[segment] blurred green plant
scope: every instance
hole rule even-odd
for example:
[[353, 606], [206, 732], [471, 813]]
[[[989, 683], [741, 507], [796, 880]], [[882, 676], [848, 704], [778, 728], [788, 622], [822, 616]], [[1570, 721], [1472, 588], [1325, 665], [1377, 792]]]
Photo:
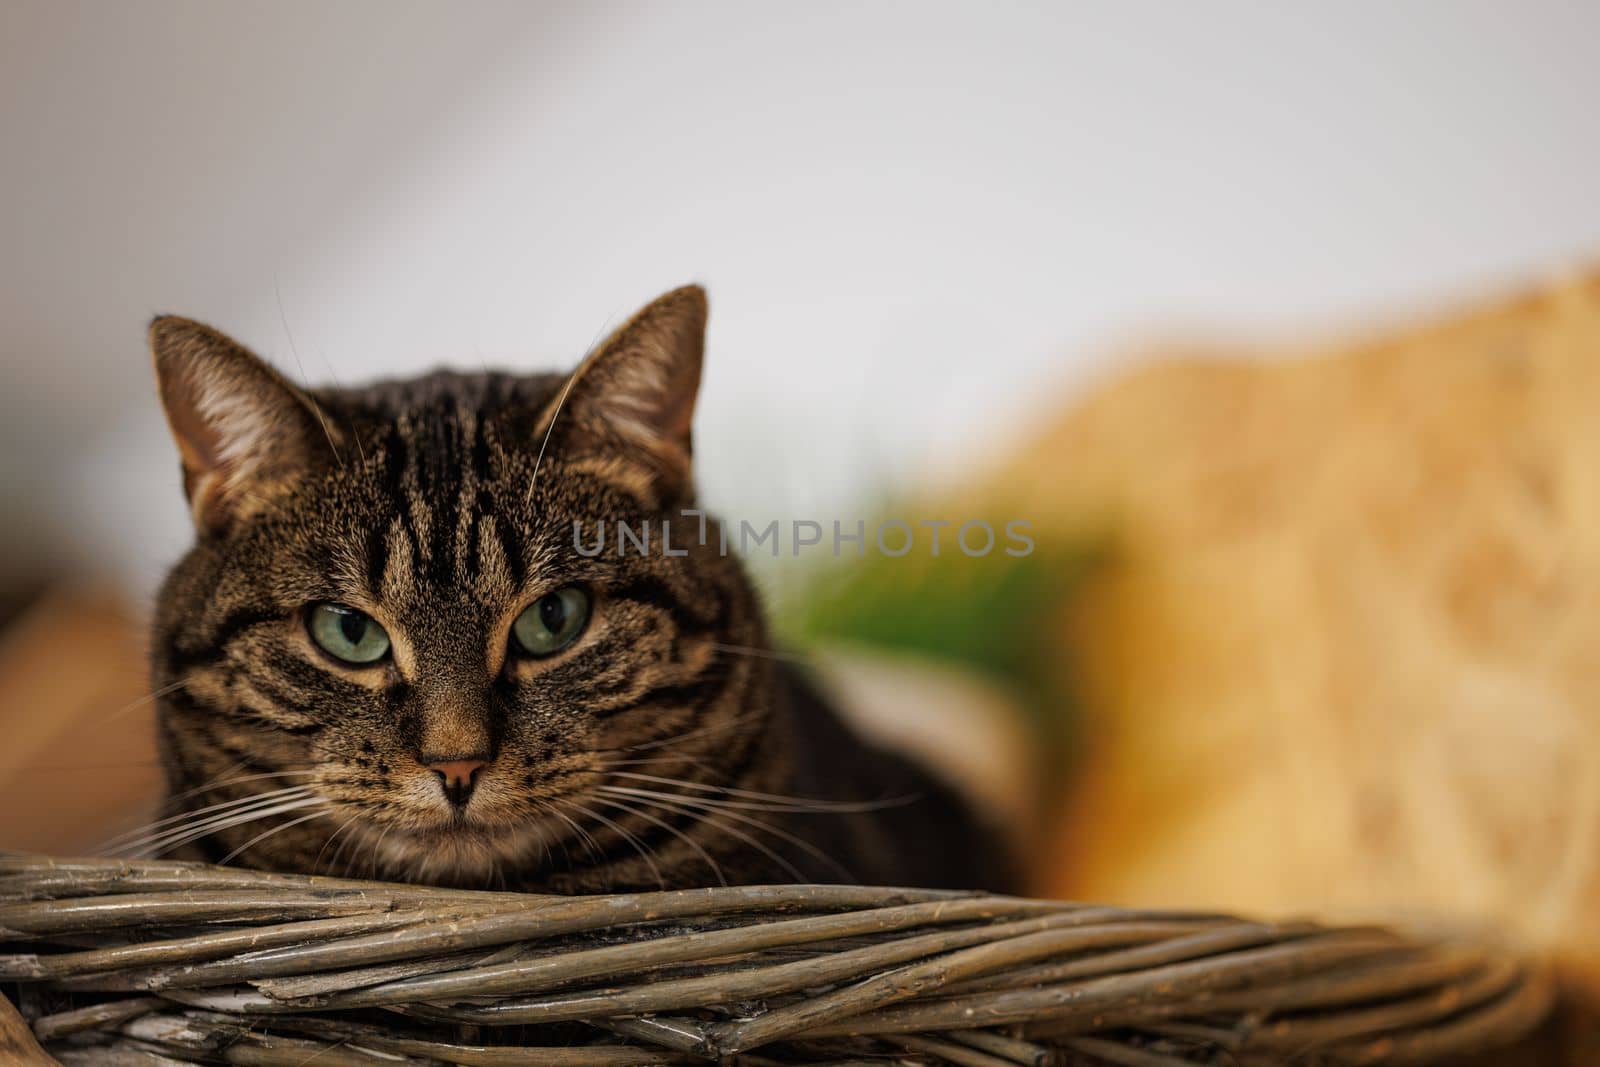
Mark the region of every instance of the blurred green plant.
[[779, 634], [793, 647], [841, 643], [921, 657], [969, 670], [1010, 694], [1039, 742], [1044, 765], [1061, 769], [1069, 762], [1077, 715], [1063, 660], [1065, 604], [1101, 552], [1091, 541], [1063, 547], [1035, 534], [1037, 545], [1028, 556], [1008, 556], [1000, 547], [981, 557], [968, 556], [947, 542], [936, 557], [923, 542], [909, 555], [894, 558], [868, 549], [863, 555], [837, 558], [788, 578]]

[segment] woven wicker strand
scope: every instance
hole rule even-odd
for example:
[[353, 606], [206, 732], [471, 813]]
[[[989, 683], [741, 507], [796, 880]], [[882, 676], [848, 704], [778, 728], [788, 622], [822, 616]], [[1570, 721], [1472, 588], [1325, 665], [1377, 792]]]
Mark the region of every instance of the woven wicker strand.
[[600, 1067], [717, 1061], [752, 1065], [946, 1063], [980, 1066], [1090, 1064], [1165, 1067], [1202, 1063], [1423, 1064], [1493, 1049], [1520, 1038], [1546, 1015], [1553, 992], [1545, 972], [1481, 945], [1416, 941], [1382, 929], [1247, 921], [1222, 915], [1131, 910], [963, 893], [842, 886], [756, 886], [572, 898], [438, 889], [161, 862], [0, 855], [0, 982], [20, 1004], [34, 1037], [59, 1063], [155, 1067], [177, 1063], [383, 1067], [422, 1065]]

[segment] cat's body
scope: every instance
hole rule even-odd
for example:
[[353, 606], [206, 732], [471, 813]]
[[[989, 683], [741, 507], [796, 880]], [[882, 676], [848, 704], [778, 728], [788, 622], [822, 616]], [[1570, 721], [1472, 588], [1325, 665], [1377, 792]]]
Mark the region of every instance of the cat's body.
[[[172, 824], [152, 846], [195, 849], [206, 858], [276, 869], [565, 892], [800, 880], [1007, 888], [1003, 856], [958, 798], [922, 770], [857, 738], [769, 645], [758, 601], [743, 570], [693, 504], [688, 426], [698, 381], [705, 298], [693, 288], [666, 295], [623, 327], [570, 377], [446, 373], [357, 389], [301, 392], [216, 332], [183, 320], [157, 319], [151, 340], [200, 535], [161, 592], [152, 654]], [[594, 557], [577, 550], [574, 534], [620, 523], [653, 533], [648, 552], [615, 537]]]

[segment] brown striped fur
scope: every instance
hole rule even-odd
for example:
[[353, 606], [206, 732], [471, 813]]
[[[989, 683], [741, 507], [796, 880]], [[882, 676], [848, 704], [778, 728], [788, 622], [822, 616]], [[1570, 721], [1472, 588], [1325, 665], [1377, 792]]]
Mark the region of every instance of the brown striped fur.
[[[199, 533], [161, 590], [152, 646], [161, 743], [178, 827], [204, 817], [203, 808], [258, 798], [259, 817], [224, 825], [188, 845], [206, 857], [283, 870], [355, 873], [435, 883], [571, 891], [804, 879], [954, 885], [1000, 881], [986, 839], [958, 799], [912, 765], [860, 742], [770, 649], [759, 603], [740, 564], [680, 510], [693, 505], [689, 426], [699, 381], [706, 303], [692, 286], [662, 296], [614, 334], [570, 376], [446, 373], [352, 389], [300, 390], [213, 329], [169, 316], [151, 324], [152, 351]], [[593, 616], [573, 646], [547, 660], [508, 655], [508, 627], [519, 612], [547, 591], [576, 583], [593, 596]], [[392, 658], [356, 669], [319, 652], [304, 627], [309, 604], [350, 604], [380, 621], [392, 640]], [[592, 560], [573, 551], [573, 523], [672, 523], [672, 543], [688, 556], [619, 554], [614, 539]], [[464, 809], [450, 805], [421, 753], [483, 753], [490, 761]]]

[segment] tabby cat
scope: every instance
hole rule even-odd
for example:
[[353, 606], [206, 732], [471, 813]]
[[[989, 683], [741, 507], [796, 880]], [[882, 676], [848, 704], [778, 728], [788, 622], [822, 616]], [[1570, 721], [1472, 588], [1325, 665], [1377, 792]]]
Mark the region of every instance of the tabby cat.
[[[347, 873], [446, 885], [571, 892], [810, 880], [1006, 889], [996, 845], [954, 793], [911, 763], [858, 739], [769, 641], [759, 601], [743, 569], [694, 507], [690, 426], [700, 375], [707, 301], [699, 287], [666, 293], [617, 330], [568, 376], [445, 372], [351, 389], [302, 390], [218, 331], [178, 317], [157, 317], [149, 332], [163, 404], [179, 450], [197, 541], [162, 586], [153, 633], [153, 681], [169, 795], [165, 819], [135, 847], [285, 871]], [[617, 524], [657, 532], [646, 554], [621, 537], [580, 553], [574, 532]]]

